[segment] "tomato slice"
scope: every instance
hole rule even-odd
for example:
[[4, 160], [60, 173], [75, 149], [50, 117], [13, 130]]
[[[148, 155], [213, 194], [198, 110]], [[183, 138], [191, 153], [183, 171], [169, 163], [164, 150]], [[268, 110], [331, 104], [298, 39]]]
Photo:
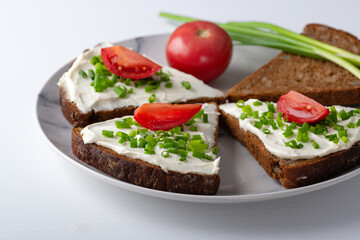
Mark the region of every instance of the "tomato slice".
[[183, 124], [192, 118], [196, 113], [200, 111], [202, 105], [196, 104], [186, 104], [176, 105], [165, 103], [145, 103], [135, 110], [134, 117], [137, 122], [144, 127], [153, 130], [169, 130], [173, 128], [179, 126]]
[[295, 91], [291, 91], [286, 94], [282, 95], [277, 103], [278, 112], [283, 113], [283, 116], [288, 119], [289, 122], [304, 123], [304, 122], [311, 123], [318, 122], [328, 116], [330, 112], [329, 109], [312, 99], [299, 93]]
[[111, 73], [115, 74], [124, 78], [138, 79], [142, 79], [150, 76], [154, 74], [159, 71], [162, 67], [147, 58], [136, 52], [122, 46], [112, 46], [114, 47], [102, 48], [101, 51], [101, 56], [104, 64]]

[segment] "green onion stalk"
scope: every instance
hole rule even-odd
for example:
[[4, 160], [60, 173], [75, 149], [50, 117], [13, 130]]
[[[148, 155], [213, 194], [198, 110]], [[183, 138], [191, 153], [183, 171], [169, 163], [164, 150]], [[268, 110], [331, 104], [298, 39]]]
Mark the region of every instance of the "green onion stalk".
[[[360, 66], [360, 56], [339, 48], [316, 40], [269, 23], [261, 22], [229, 22], [225, 23], [215, 23], [219, 26], [223, 28], [237, 45], [255, 45], [273, 48], [292, 53], [308, 57], [328, 60], [344, 68], [360, 79], [360, 71], [358, 67]], [[182, 22], [187, 22], [199, 20], [199, 19], [162, 12], [161, 11], [160, 16], [169, 19]]]

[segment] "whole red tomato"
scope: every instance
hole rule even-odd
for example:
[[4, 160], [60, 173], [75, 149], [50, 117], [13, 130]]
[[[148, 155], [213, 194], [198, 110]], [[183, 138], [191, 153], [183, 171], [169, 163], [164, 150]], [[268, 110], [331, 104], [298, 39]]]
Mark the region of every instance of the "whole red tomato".
[[221, 28], [214, 23], [203, 21], [192, 21], [184, 24], [177, 28], [170, 37], [166, 47], [166, 54], [169, 65], [181, 71], [191, 74], [205, 82], [208, 82], [214, 79], [224, 72], [230, 62], [232, 54], [232, 42], [230, 36]]

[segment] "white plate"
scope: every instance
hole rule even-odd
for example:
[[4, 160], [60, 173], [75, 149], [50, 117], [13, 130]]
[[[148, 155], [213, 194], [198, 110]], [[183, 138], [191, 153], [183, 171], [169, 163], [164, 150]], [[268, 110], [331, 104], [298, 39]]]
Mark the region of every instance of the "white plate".
[[[86, 171], [91, 175], [116, 186], [132, 191], [156, 197], [191, 202], [226, 203], [258, 201], [287, 197], [317, 190], [341, 182], [357, 175], [360, 173], [360, 168], [357, 168], [347, 173], [327, 181], [305, 187], [294, 189], [284, 189], [278, 182], [271, 179], [242, 145], [235, 140], [227, 133], [220, 128], [218, 143], [221, 159], [220, 169], [221, 184], [217, 195], [213, 196], [202, 196], [172, 193], [149, 189], [123, 182], [111, 177], [84, 163], [76, 158], [72, 153], [70, 137], [71, 133], [71, 126], [62, 115], [61, 109], [59, 103], [59, 90], [56, 84], [62, 74], [66, 71], [70, 64], [69, 62], [59, 70], [50, 78], [41, 91], [38, 96], [37, 107], [37, 116], [41, 128], [51, 146], [62, 156], [76, 166]], [[271, 59], [278, 52], [273, 50], [259, 47], [235, 47], [232, 61], [227, 71], [218, 79], [210, 84], [224, 91], [225, 91], [242, 79]], [[158, 62], [166, 64], [165, 53], [165, 47], [169, 34], [163, 34], [137, 38], [125, 41], [119, 42], [119, 44], [129, 47], [152, 58]]]

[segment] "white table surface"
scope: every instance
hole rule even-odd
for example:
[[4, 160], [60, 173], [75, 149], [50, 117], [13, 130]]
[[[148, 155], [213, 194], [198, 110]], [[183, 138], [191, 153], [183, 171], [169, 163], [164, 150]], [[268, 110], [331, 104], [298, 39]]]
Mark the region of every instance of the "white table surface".
[[360, 6], [359, 1], [262, 1], [184, 1], [72, 1], [2, 1], [0, 9], [0, 63], [1, 75], [0, 98], [1, 115], [0, 140], [0, 239], [166, 239], [269, 239], [360, 239], [360, 176], [323, 190], [285, 199], [253, 203], [231, 204], [204, 204], [179, 202], [149, 197], [117, 188], [94, 178], [70, 164], [55, 153], [45, 140], [38, 126], [35, 113], [37, 95], [52, 74], [84, 49], [102, 41], [117, 41], [139, 36], [171, 32], [175, 27], [164, 19], [158, 17], [158, 11], [163, 10], [216, 21], [241, 20], [258, 20], [272, 22], [299, 32], [306, 23], [317, 22], [341, 28], [360, 36], [359, 12]]

